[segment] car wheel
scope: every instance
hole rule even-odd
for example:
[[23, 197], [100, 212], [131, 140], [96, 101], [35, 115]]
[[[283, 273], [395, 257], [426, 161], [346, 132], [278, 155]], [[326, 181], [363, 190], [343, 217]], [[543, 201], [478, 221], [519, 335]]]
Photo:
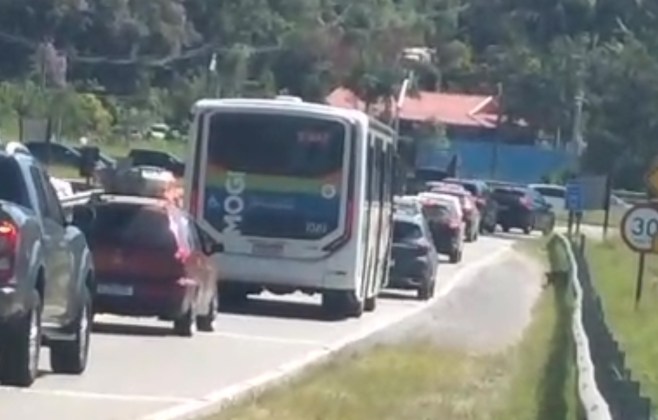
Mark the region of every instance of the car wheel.
[[330, 318], [338, 317], [343, 318], [352, 317], [359, 318], [363, 313], [365, 305], [364, 300], [359, 300], [354, 291], [338, 291], [333, 290], [329, 291], [325, 291], [322, 296], [322, 307]]
[[532, 231], [532, 226], [526, 226], [523, 228], [523, 232], [525, 235], [529, 235]]
[[35, 289], [32, 295], [32, 306], [28, 313], [14, 325], [7, 328], [3, 337], [0, 373], [0, 382], [5, 385], [20, 387], [30, 387], [37, 377], [42, 334], [41, 317], [42, 306], [39, 294]]
[[453, 264], [458, 263], [460, 259], [460, 254], [462, 253], [458, 250], [453, 250], [449, 255], [449, 262]]
[[174, 327], [173, 325], [174, 334], [181, 337], [189, 337], [193, 336], [194, 324], [193, 319], [192, 308], [190, 308], [182, 315], [178, 318], [174, 320]]
[[508, 233], [510, 232], [510, 227], [505, 225], [500, 226], [502, 227], [503, 232]]
[[196, 327], [198, 331], [205, 332], [214, 332], [214, 327], [213, 323], [216, 318], [217, 304], [217, 300], [215, 296], [211, 301], [210, 306], [207, 313], [196, 317]]
[[428, 300], [432, 298], [434, 294], [435, 283], [433, 279], [427, 278], [422, 283], [417, 292], [418, 300]]
[[364, 305], [364, 311], [368, 312], [372, 312], [376, 309], [377, 305], [377, 297], [376, 295], [365, 299]]
[[90, 338], [90, 334], [92, 327], [93, 314], [91, 298], [89, 292], [85, 291], [81, 308], [74, 324], [75, 332], [75, 336], [73, 340], [69, 341], [52, 341], [50, 344], [50, 362], [53, 372], [63, 374], [81, 374], [86, 369], [88, 358]]

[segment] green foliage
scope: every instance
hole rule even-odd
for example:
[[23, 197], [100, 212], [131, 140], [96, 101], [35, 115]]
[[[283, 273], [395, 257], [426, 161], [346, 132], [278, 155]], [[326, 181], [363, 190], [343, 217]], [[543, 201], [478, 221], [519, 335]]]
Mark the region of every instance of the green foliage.
[[[374, 104], [396, 93], [408, 66], [399, 60], [402, 48], [426, 45], [436, 51], [432, 64], [417, 69], [413, 90], [432, 89], [494, 94], [502, 84], [504, 112], [526, 121], [550, 137], [569, 140], [573, 132], [574, 98], [584, 91], [584, 137], [589, 144], [582, 163], [589, 171], [606, 172], [614, 168], [617, 187], [637, 188], [649, 161], [658, 150], [658, 35], [658, 2], [599, 0], [555, 0], [543, 3], [532, 0], [321, 0], [159, 0], [139, 1], [111, 0], [0, 0], [0, 82], [0, 124], [5, 124], [9, 114], [44, 115], [53, 112], [52, 101], [65, 94], [69, 108], [54, 107], [68, 118], [62, 128], [71, 135], [90, 131], [100, 136], [108, 135], [108, 124], [116, 134], [139, 131], [152, 122], [163, 121], [184, 129], [190, 105], [198, 98], [216, 96], [269, 96], [283, 91], [321, 102], [335, 85], [344, 85], [354, 90], [367, 104]], [[217, 58], [215, 71], [207, 69], [213, 52]], [[73, 90], [96, 96], [74, 98]], [[62, 84], [63, 71], [69, 85]]]

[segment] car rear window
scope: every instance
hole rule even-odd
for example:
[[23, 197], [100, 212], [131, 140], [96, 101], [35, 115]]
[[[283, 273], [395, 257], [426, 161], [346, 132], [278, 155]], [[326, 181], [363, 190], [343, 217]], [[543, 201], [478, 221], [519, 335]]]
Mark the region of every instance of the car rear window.
[[504, 196], [508, 196], [521, 197], [526, 195], [526, 192], [521, 190], [505, 188], [498, 188], [494, 189], [494, 194]]
[[13, 158], [7, 157], [0, 157], [0, 199], [20, 205], [24, 207], [30, 208], [30, 202], [24, 180], [17, 162]]
[[413, 240], [421, 238], [423, 235], [421, 228], [417, 224], [405, 221], [394, 221], [393, 237], [393, 241], [398, 242], [409, 240]]
[[478, 196], [479, 194], [478, 188], [476, 184], [469, 182], [454, 180], [446, 180], [444, 182], [456, 185], [460, 185], [474, 196]]
[[140, 205], [109, 204], [96, 207], [96, 218], [88, 235], [93, 243], [100, 243], [163, 250], [174, 252], [177, 248], [177, 242], [171, 227], [169, 215], [162, 210]]
[[456, 215], [455, 208], [444, 203], [434, 203], [423, 207], [424, 214], [427, 218], [432, 219], [447, 219], [451, 217]]

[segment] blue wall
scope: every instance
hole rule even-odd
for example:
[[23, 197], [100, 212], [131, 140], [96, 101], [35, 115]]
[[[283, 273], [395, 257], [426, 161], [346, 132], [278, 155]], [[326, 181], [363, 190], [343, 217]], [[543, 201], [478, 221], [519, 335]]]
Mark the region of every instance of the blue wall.
[[[544, 176], [551, 175], [568, 167], [569, 157], [567, 153], [563, 151], [545, 149], [533, 146], [498, 144], [498, 161], [496, 179], [500, 180], [523, 183], [540, 182]], [[456, 140], [452, 142], [449, 150], [440, 147], [423, 141], [418, 141], [416, 153], [416, 168], [432, 167], [444, 168], [456, 152], [460, 159], [459, 176], [463, 177], [488, 179], [492, 178], [491, 174], [492, 158], [494, 154], [494, 144], [490, 141], [462, 141]]]

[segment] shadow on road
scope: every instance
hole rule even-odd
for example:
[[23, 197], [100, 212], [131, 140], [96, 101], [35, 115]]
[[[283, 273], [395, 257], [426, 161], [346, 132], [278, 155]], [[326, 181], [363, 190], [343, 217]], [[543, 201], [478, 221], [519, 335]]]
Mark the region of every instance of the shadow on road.
[[249, 298], [245, 304], [239, 306], [227, 308], [220, 308], [220, 313], [232, 314], [289, 319], [294, 319], [314, 321], [337, 321], [341, 319], [335, 319], [327, 315], [327, 314], [319, 304], [305, 303], [290, 301], [269, 300], [260, 298]]
[[575, 390], [567, 389], [572, 366], [574, 347], [571, 329], [571, 308], [572, 304], [570, 298], [568, 273], [555, 272], [547, 274], [547, 287], [552, 287], [554, 292], [557, 318], [551, 341], [550, 354], [544, 370], [542, 381], [542, 388], [539, 395], [537, 420], [551, 420], [567, 418], [569, 413], [569, 405], [567, 399], [568, 393]]
[[94, 333], [113, 335], [144, 336], [168, 336], [173, 335], [173, 327], [148, 326], [142, 325], [120, 324], [106, 323], [94, 322], [93, 329]]

